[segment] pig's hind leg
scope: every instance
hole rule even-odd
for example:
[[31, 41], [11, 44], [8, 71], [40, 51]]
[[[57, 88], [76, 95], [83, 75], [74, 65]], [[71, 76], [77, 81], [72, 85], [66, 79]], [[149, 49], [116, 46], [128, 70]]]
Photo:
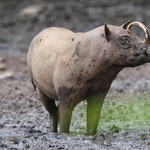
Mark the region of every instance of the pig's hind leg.
[[58, 109], [56, 105], [54, 100], [52, 99], [51, 99], [45, 95], [42, 91], [42, 89], [41, 91], [38, 87], [38, 92], [40, 99], [42, 102], [42, 103], [46, 109], [49, 113], [50, 119], [50, 132], [57, 132], [58, 120]]

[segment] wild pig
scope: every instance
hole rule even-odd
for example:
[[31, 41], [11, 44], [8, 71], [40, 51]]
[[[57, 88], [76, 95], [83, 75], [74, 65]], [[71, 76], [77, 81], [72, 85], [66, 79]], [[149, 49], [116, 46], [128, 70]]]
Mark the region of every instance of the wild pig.
[[[109, 89], [112, 82], [120, 71], [125, 67], [134, 67], [150, 61], [149, 56], [149, 44], [150, 38], [148, 30], [145, 25], [139, 22], [131, 22], [129, 21], [121, 26], [107, 25], [106, 24], [85, 33], [75, 33], [69, 30], [63, 28], [53, 27], [45, 29], [41, 32], [32, 40], [27, 56], [27, 60], [30, 73], [35, 85], [37, 87], [39, 96], [50, 116], [50, 132], [57, 132], [58, 119], [59, 121], [60, 129], [59, 133], [69, 133], [70, 122], [73, 108], [83, 100], [87, 99], [87, 133], [94, 135], [96, 132], [104, 99]], [[145, 39], [143, 41], [136, 35], [130, 31], [131, 26], [136, 25], [142, 28], [145, 33]], [[59, 108], [55, 105], [55, 101], [59, 101]]]

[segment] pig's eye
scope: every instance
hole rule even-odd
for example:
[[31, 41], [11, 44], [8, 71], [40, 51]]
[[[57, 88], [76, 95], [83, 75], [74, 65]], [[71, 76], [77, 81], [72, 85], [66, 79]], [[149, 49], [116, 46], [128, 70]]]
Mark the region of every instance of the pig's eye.
[[132, 47], [132, 43], [130, 37], [126, 36], [122, 36], [121, 38], [120, 36], [120, 41], [121, 47], [127, 49]]
[[123, 37], [123, 39], [122, 37], [120, 41], [122, 45], [125, 45], [129, 43], [129, 40], [125, 37]]

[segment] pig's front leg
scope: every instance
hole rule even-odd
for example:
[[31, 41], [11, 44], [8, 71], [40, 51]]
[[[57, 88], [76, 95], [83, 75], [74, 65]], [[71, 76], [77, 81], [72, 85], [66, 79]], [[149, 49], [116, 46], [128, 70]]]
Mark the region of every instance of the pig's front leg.
[[90, 98], [87, 99], [87, 134], [90, 135], [95, 135], [97, 130], [97, 128], [99, 121], [102, 107], [104, 99], [106, 95], [107, 94], [104, 94]]

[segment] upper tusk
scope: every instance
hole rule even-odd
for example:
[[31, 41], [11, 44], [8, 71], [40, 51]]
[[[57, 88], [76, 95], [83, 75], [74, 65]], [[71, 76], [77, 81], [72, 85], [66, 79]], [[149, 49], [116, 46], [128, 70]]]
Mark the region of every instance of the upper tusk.
[[143, 23], [135, 21], [135, 22], [130, 23], [127, 27], [127, 32], [130, 32], [132, 26], [138, 26], [144, 31], [145, 35], [144, 43], [145, 42], [146, 42], [150, 41], [150, 35], [148, 29]]

